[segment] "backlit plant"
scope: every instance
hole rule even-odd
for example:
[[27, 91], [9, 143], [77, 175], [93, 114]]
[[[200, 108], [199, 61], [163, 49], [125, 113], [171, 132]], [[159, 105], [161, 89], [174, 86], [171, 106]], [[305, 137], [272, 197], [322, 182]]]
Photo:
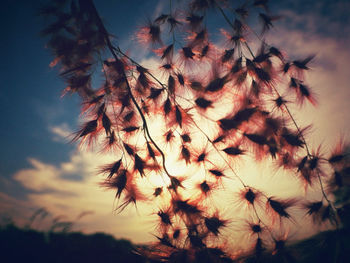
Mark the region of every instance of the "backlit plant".
[[[301, 108], [305, 103], [318, 104], [314, 93], [305, 81], [305, 72], [309, 70], [313, 55], [303, 58], [290, 58], [279, 48], [268, 44], [263, 37], [278, 17], [270, 13], [266, 0], [245, 1], [211, 0], [170, 1], [168, 10], [152, 18], [133, 35], [141, 47], [153, 54], [153, 63], [146, 67], [133, 59], [133, 54], [122, 50], [102, 21], [92, 0], [68, 1], [53, 1], [51, 5], [42, 8], [41, 14], [54, 21], [42, 32], [48, 39], [48, 45], [55, 58], [50, 65], [60, 67], [60, 75], [67, 84], [64, 93], [77, 93], [82, 101], [82, 118], [84, 122], [72, 139], [81, 145], [99, 149], [102, 154], [112, 154], [116, 160], [100, 168], [100, 172], [107, 177], [100, 185], [115, 191], [118, 202], [116, 211], [121, 212], [129, 205], [153, 201], [157, 223], [154, 248], [144, 252], [150, 257], [172, 262], [224, 262], [249, 256], [258, 259], [265, 250], [287, 259], [291, 257], [285, 245], [288, 237], [287, 223], [297, 224], [293, 211], [297, 210], [317, 224], [329, 223], [336, 229], [342, 228], [342, 217], [348, 201], [336, 202], [333, 193], [347, 189], [350, 173], [348, 149], [342, 140], [330, 153], [323, 153], [320, 148], [310, 149], [307, 139], [311, 127], [299, 127], [288, 105], [295, 104]], [[322, 193], [315, 200], [302, 196], [291, 198], [280, 198], [247, 183], [245, 174], [240, 174], [240, 168], [249, 159], [258, 162], [270, 162], [274, 169], [284, 170], [301, 182], [306, 192], [312, 186]], [[228, 245], [234, 232], [244, 231], [246, 249], [235, 249]], [[214, 14], [226, 24], [226, 28], [218, 28], [212, 33], [207, 27], [207, 16]], [[227, 212], [232, 207], [241, 207], [242, 220]], [[217, 196], [224, 192], [230, 197], [225, 208]], [[103, 75], [103, 82], [94, 86], [93, 77], [98, 74]], [[261, 23], [260, 32], [255, 31], [256, 26], [252, 21], [257, 17]]]

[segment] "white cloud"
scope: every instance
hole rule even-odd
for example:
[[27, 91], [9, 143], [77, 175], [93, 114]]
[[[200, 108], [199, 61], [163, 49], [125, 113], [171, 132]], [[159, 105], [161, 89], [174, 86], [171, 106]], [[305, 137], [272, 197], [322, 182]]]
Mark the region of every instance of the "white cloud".
[[49, 129], [50, 132], [54, 135], [53, 140], [59, 142], [67, 142], [73, 133], [69, 127], [68, 124], [64, 123], [62, 123], [62, 124], [54, 126], [50, 126]]
[[312, 141], [319, 143], [332, 144], [342, 135], [350, 141], [350, 117], [348, 113], [350, 94], [349, 84], [350, 80], [349, 74], [350, 64], [350, 53], [348, 47], [350, 44], [350, 39], [340, 41], [336, 39], [312, 32], [297, 30], [289, 30], [286, 28], [280, 28], [268, 37], [271, 43], [289, 54], [291, 60], [303, 58], [311, 54], [316, 54], [315, 59], [310, 63], [311, 69], [306, 76], [306, 81], [315, 92], [317, 96], [319, 104], [316, 108], [309, 106], [301, 108], [303, 109], [294, 108], [293, 111], [302, 125], [306, 125], [312, 123], [314, 127], [312, 137]]
[[[10, 215], [16, 216], [21, 211], [23, 222], [27, 220], [35, 208], [45, 207], [53, 217], [61, 215], [74, 222], [78, 215], [85, 211], [92, 211], [94, 212], [80, 219], [75, 228], [89, 233], [99, 231], [101, 231], [113, 234], [117, 237], [122, 237], [131, 239], [136, 242], [144, 242], [149, 241], [153, 238], [149, 233], [152, 228], [152, 224], [148, 217], [144, 218], [145, 210], [138, 204], [138, 213], [132, 205], [121, 214], [116, 215], [113, 211], [113, 201], [115, 193], [112, 191], [107, 191], [98, 186], [103, 177], [97, 175], [97, 166], [111, 162], [111, 156], [106, 157], [95, 153], [77, 151], [71, 155], [69, 161], [56, 166], [44, 163], [36, 159], [32, 158], [28, 159], [32, 167], [27, 169], [23, 169], [14, 174], [13, 178], [30, 191], [26, 201], [19, 201], [7, 195], [1, 193], [0, 197], [2, 200], [0, 210], [5, 211]], [[73, 174], [79, 174], [82, 180], [72, 180], [69, 176]], [[26, 206], [33, 208], [23, 213], [22, 209]], [[25, 215], [27, 219], [23, 218]]]

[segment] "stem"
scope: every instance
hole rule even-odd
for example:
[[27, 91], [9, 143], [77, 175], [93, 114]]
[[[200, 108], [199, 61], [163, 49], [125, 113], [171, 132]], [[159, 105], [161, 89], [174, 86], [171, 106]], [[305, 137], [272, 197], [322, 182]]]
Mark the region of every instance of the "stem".
[[141, 117], [143, 122], [143, 126], [146, 131], [147, 135], [149, 139], [156, 148], [161, 155], [162, 157], [162, 162], [164, 170], [168, 176], [168, 177], [172, 177], [171, 176], [166, 167], [166, 161], [165, 154], [155, 142], [150, 134], [148, 127], [147, 122], [143, 113], [135, 98], [132, 93], [131, 88], [128, 82], [129, 81], [126, 81], [129, 93], [131, 98]]
[[[123, 52], [122, 53], [121, 49], [118, 47], [114, 49], [118, 50], [116, 51], [125, 57], [131, 62], [135, 65], [138, 66], [142, 67], [142, 65], [141, 65], [130, 57]], [[165, 84], [164, 84], [157, 78], [151, 73], [148, 71], [145, 73], [148, 74], [150, 76], [157, 82], [165, 89], [167, 88]]]
[[[213, 147], [228, 166], [233, 173], [236, 177], [237, 178], [238, 178], [240, 182], [245, 188], [250, 186], [245, 184], [243, 180], [240, 177], [234, 170], [227, 160], [222, 155], [219, 150], [216, 146], [211, 140], [208, 136], [198, 125], [195, 121], [191, 119], [194, 125], [207, 139], [210, 142]], [[187, 115], [189, 114], [185, 111], [182, 111]], [[182, 108], [178, 103], [177, 106], [179, 106], [182, 110]]]
[[[312, 157], [308, 145], [304, 136], [295, 119], [291, 113], [288, 107], [285, 103], [283, 103], [284, 107], [286, 110], [289, 117], [292, 121], [303, 141], [307, 154], [308, 157]], [[327, 195], [324, 190], [324, 188], [319, 172], [317, 172], [317, 176], [319, 181], [321, 190], [324, 197], [332, 209], [334, 214], [336, 215], [336, 209], [333, 204], [329, 199]], [[219, 4], [215, 1], [214, 2], [215, 4], [221, 13], [228, 24], [234, 29], [234, 26], [229, 19]], [[245, 41], [244, 43], [245, 46], [254, 60], [255, 57], [254, 54], [249, 46]], [[273, 89], [279, 97], [281, 95], [280, 94], [274, 85], [270, 83], [269, 86], [273, 88]], [[336, 217], [335, 221], [337, 229], [338, 227], [338, 221]], [[263, 40], [262, 42], [266, 45], [266, 44]]]
[[[223, 16], [224, 18], [231, 27], [234, 28], [234, 26], [225, 13], [219, 4], [215, 1], [214, 0], [215, 4]], [[248, 44], [245, 41], [244, 43], [245, 47], [246, 47], [253, 58], [254, 58], [254, 55]]]
[[[146, 119], [141, 109], [132, 93], [132, 91], [126, 75], [124, 70], [123, 72], [123, 76], [125, 80], [126, 85], [127, 85], [128, 92], [130, 96], [132, 101], [140, 115], [143, 122], [143, 127], [146, 131], [147, 135], [149, 139], [159, 152], [161, 154], [162, 158], [162, 162], [164, 170], [168, 176], [168, 177], [172, 177], [171, 176], [166, 167], [166, 163], [165, 156], [164, 152], [163, 152], [153, 139], [149, 131]], [[105, 40], [109, 50], [113, 56], [116, 60], [120, 60], [119, 59], [116, 53], [115, 55], [115, 50], [119, 50], [120, 53], [121, 51], [119, 47], [116, 49], [112, 44], [109, 38], [109, 35], [103, 24], [95, 7], [91, 0], [90, 0], [94, 14], [97, 20], [97, 23], [101, 31], [103, 32]]]
[[[292, 121], [297, 130], [301, 137], [304, 143], [307, 154], [309, 157], [312, 156], [310, 152], [305, 138], [301, 131], [301, 130], [292, 114], [291, 113], [286, 103], [283, 102], [283, 105], [288, 114], [289, 117]], [[279, 97], [281, 96], [277, 89], [276, 88], [273, 84], [270, 84], [270, 85]]]

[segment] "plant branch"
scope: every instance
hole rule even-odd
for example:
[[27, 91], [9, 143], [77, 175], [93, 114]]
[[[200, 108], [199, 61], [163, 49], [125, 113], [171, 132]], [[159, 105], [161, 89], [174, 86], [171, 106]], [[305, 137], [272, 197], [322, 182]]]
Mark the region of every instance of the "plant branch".
[[[149, 139], [156, 148], [161, 155], [162, 157], [162, 162], [164, 170], [168, 176], [168, 177], [172, 177], [171, 176], [169, 172], [166, 167], [166, 160], [164, 152], [163, 152], [154, 140], [151, 135], [149, 131], [148, 125], [145, 117], [132, 92], [131, 88], [124, 70], [123, 72], [123, 76], [125, 80], [129, 94], [133, 103], [138, 111], [143, 122], [143, 126], [146, 131], [147, 135]], [[92, 1], [93, 0], [88, 0], [91, 2], [93, 11], [94, 11], [94, 16], [96, 17], [99, 28], [100, 28], [104, 35], [105, 40], [109, 50], [113, 56], [116, 60], [120, 60], [115, 52], [116, 48], [112, 45], [111, 41], [110, 41], [108, 32], [105, 28], [99, 15]], [[117, 50], [121, 51], [119, 46]]]

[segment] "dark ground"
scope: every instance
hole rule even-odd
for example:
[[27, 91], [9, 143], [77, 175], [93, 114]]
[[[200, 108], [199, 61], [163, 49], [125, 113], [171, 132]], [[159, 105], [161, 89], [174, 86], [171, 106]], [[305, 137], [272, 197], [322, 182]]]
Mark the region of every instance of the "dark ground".
[[[103, 233], [99, 233], [88, 235], [76, 232], [71, 232], [67, 233], [61, 232], [44, 233], [29, 229], [19, 228], [12, 224], [0, 228], [0, 262], [5, 263], [29, 262], [42, 263], [40, 262], [58, 263], [63, 262], [68, 263], [72, 262], [76, 263], [81, 262], [101, 262], [106, 263], [131, 262], [142, 263], [150, 262], [136, 252], [137, 247], [129, 241], [122, 239], [118, 240], [111, 236]], [[350, 232], [344, 228], [338, 231], [329, 231], [321, 233], [308, 239], [286, 247], [276, 254], [272, 256], [270, 252], [263, 253], [259, 261], [253, 256], [246, 258], [239, 262], [251, 263], [256, 262], [265, 263], [290, 263], [295, 262], [310, 263], [314, 262], [321, 263], [345, 263], [350, 262], [349, 254], [350, 248]]]

